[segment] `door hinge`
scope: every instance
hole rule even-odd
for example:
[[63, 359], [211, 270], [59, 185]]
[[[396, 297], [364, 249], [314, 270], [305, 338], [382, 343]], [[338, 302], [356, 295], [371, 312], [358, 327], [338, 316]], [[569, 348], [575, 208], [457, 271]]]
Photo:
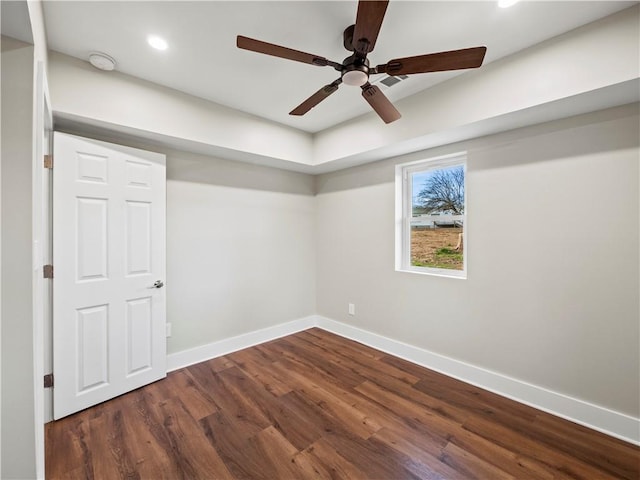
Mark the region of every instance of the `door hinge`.
[[54, 385], [54, 377], [53, 373], [48, 374], [44, 375], [44, 388], [52, 388]]
[[53, 155], [47, 154], [48, 155], [44, 155], [44, 168], [48, 169], [52, 169], [53, 167]]
[[53, 279], [54, 275], [53, 270], [53, 265], [44, 265], [43, 268], [43, 278], [49, 279]]

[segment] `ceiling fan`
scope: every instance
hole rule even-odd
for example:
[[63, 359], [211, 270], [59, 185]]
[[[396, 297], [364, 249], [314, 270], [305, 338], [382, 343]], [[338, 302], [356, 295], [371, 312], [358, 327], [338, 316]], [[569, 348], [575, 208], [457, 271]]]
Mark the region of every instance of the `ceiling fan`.
[[362, 95], [385, 123], [391, 123], [402, 116], [379, 88], [369, 83], [369, 76], [374, 74], [405, 75], [420, 73], [466, 69], [481, 67], [486, 51], [486, 46], [394, 59], [384, 64], [371, 67], [367, 56], [374, 48], [388, 4], [388, 0], [381, 1], [359, 0], [355, 25], [348, 26], [343, 33], [343, 46], [353, 54], [340, 63], [329, 60], [323, 57], [288, 48], [239, 35], [237, 37], [237, 47], [243, 49], [322, 67], [329, 66], [340, 72], [340, 78], [323, 87], [291, 111], [290, 115], [302, 116], [336, 91], [341, 83], [354, 86], [359, 86], [362, 90]]

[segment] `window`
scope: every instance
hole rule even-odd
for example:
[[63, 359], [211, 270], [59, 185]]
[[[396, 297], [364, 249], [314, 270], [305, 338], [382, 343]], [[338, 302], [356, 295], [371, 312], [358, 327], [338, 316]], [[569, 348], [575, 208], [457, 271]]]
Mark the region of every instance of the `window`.
[[396, 166], [396, 266], [397, 270], [466, 278], [466, 198], [465, 194], [466, 176], [466, 157], [463, 153], [400, 165]]

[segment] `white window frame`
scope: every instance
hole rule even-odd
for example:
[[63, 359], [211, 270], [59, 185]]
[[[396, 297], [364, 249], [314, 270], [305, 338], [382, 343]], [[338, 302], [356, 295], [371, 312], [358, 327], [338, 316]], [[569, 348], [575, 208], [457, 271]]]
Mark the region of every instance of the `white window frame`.
[[[467, 279], [467, 253], [468, 249], [467, 226], [468, 207], [467, 202], [467, 156], [465, 151], [458, 153], [396, 165], [396, 232], [395, 244], [396, 248], [395, 263], [396, 271], [463, 279]], [[419, 267], [411, 265], [411, 239], [412, 209], [412, 184], [409, 179], [413, 173], [455, 166], [462, 165], [465, 172], [465, 212], [463, 220], [463, 270], [457, 270], [429, 267]]]

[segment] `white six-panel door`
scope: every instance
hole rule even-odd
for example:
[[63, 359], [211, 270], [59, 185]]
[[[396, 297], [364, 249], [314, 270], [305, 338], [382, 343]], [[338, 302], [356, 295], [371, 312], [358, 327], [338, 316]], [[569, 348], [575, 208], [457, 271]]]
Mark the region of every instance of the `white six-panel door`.
[[54, 136], [53, 205], [53, 274], [54, 418], [59, 418], [109, 399], [166, 376], [166, 304], [164, 282], [165, 272], [165, 155], [158, 154], [55, 132]]

